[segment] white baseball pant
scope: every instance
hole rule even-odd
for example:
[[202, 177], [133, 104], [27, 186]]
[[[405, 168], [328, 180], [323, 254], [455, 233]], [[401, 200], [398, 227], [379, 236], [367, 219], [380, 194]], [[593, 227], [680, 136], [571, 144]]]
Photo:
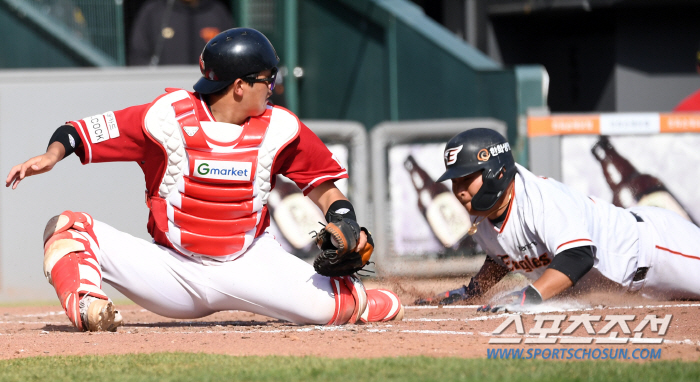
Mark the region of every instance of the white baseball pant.
[[700, 228], [671, 211], [654, 207], [637, 207], [631, 209], [645, 221], [641, 224], [639, 243], [640, 247], [637, 267], [648, 267], [645, 277], [638, 281], [633, 281], [630, 290], [637, 291], [647, 297], [658, 299], [700, 299], [700, 232]]
[[329, 278], [316, 273], [311, 265], [285, 251], [270, 233], [266, 233], [256, 239], [243, 255], [233, 261], [219, 262], [211, 259], [186, 257], [166, 248], [119, 231], [102, 222], [95, 220], [93, 227], [99, 246], [86, 234], [82, 234], [90, 243], [101, 267], [104, 280], [140, 306], [162, 316], [184, 319], [204, 317], [215, 312], [229, 310], [241, 310], [302, 324], [327, 324], [334, 314], [335, 300]]

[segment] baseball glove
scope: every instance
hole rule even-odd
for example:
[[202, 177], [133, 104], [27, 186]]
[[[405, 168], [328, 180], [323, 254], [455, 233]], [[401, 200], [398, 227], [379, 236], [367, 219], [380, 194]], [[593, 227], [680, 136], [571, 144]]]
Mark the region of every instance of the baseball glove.
[[[364, 227], [360, 227], [357, 222], [351, 219], [340, 218], [334, 220], [326, 225], [316, 236], [316, 243], [318, 247], [322, 252], [314, 261], [313, 265], [316, 272], [322, 275], [331, 277], [351, 275], [360, 270], [366, 265], [373, 251], [374, 245], [371, 235]], [[367, 236], [367, 244], [361, 252], [356, 252], [355, 249], [359, 240], [361, 231], [365, 232]]]

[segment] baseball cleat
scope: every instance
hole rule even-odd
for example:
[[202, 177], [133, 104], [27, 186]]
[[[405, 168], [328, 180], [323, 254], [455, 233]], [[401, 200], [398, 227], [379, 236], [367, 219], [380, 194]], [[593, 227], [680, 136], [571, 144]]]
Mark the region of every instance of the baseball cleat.
[[90, 296], [85, 296], [80, 302], [80, 313], [83, 326], [83, 331], [105, 331], [116, 332], [117, 328], [123, 324], [123, 319], [120, 313], [116, 310], [112, 301], [100, 299]]
[[499, 312], [499, 309], [503, 307], [499, 306], [492, 306], [489, 304], [485, 305], [483, 305], [477, 308], [477, 312], [490, 313], [494, 313]]
[[432, 298], [427, 298], [417, 299], [415, 302], [416, 305], [431, 305], [435, 304], [440, 305], [449, 305], [469, 298], [470, 297], [467, 291], [467, 286], [462, 286], [462, 287], [452, 290], [447, 291], [439, 294]]
[[399, 321], [403, 319], [404, 313], [404, 308], [396, 294], [388, 290], [382, 289], [370, 289], [366, 291], [367, 293], [367, 306], [360, 318], [361, 321], [365, 323], [370, 322], [384, 322], [392, 320]]

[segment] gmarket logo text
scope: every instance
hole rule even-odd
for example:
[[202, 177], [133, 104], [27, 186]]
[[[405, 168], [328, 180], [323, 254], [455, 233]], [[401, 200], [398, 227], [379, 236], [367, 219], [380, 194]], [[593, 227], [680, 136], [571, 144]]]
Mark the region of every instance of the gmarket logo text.
[[251, 175], [252, 163], [246, 162], [218, 161], [209, 161], [195, 160], [195, 176], [202, 178], [226, 180], [249, 180]]

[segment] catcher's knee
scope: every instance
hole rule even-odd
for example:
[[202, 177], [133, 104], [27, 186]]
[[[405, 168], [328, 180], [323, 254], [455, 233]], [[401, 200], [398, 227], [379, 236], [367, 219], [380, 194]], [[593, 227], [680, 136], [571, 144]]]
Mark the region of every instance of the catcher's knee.
[[48, 221], [44, 231], [43, 238], [45, 246], [52, 236], [66, 231], [71, 228], [77, 231], [88, 233], [97, 243], [92, 227], [94, 222], [92, 217], [86, 213], [66, 210], [59, 215], [53, 217]]
[[90, 242], [80, 232], [84, 232], [90, 235], [97, 243], [92, 227], [93, 221], [91, 216], [85, 213], [68, 211], [64, 211], [62, 214], [55, 216], [49, 220], [45, 228], [43, 237], [44, 243], [44, 274], [50, 284], [54, 284], [51, 273], [57, 263], [66, 256], [72, 253], [82, 254], [83, 262], [94, 263], [95, 268], [97, 268], [97, 261], [90, 247]]

